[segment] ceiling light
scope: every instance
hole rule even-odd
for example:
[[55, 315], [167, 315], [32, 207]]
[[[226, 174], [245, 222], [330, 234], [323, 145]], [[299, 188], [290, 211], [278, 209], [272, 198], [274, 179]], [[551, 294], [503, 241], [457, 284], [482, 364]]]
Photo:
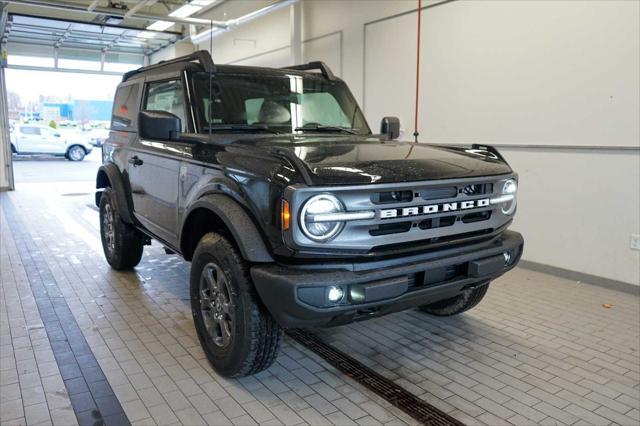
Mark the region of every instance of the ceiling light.
[[192, 5], [199, 6], [203, 7], [208, 6], [220, 0], [193, 0], [190, 4]]
[[188, 17], [202, 9], [202, 6], [197, 6], [193, 4], [187, 4], [183, 6], [170, 13], [168, 16], [181, 18]]
[[164, 31], [174, 25], [174, 23], [172, 22], [159, 20], [146, 27], [146, 29], [156, 31]]

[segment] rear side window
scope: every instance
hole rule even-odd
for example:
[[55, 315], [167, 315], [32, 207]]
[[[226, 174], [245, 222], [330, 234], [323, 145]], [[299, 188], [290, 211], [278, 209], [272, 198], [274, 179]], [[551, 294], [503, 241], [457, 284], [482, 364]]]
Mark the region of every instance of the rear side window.
[[32, 127], [25, 126], [21, 127], [21, 133], [29, 135], [41, 135], [40, 128], [36, 127]]
[[117, 89], [114, 101], [111, 127], [115, 130], [127, 130], [132, 128], [134, 121], [134, 117], [137, 112], [137, 104], [139, 88], [139, 84], [132, 84], [130, 85], [122, 86]]
[[147, 86], [147, 91], [144, 110], [165, 111], [173, 114], [181, 119], [182, 127], [182, 131], [185, 131], [186, 120], [184, 94], [183, 85], [181, 80], [171, 80], [167, 81], [149, 83]]

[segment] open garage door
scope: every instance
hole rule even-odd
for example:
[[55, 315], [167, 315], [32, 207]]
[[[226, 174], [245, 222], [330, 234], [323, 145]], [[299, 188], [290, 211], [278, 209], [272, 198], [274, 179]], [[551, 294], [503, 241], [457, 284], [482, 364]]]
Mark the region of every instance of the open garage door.
[[[39, 182], [59, 178], [63, 180], [83, 180], [94, 175], [100, 159], [100, 142], [107, 137], [113, 93], [122, 73], [147, 64], [149, 55], [180, 40], [182, 33], [127, 26], [102, 22], [91, 22], [19, 13], [2, 5], [0, 37], [2, 45], [2, 68], [0, 72], [1, 122], [0, 187], [5, 190], [14, 190], [16, 181]], [[82, 164], [69, 164], [69, 160], [86, 159]]]

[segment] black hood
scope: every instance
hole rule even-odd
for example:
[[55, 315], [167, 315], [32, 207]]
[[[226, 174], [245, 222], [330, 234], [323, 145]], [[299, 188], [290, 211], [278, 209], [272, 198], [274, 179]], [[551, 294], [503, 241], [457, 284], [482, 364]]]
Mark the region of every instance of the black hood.
[[272, 150], [276, 148], [289, 150], [303, 162], [314, 185], [397, 183], [401, 182], [476, 177], [506, 174], [513, 172], [504, 161], [485, 151], [441, 146], [423, 143], [393, 142], [382, 141], [376, 138], [367, 138], [352, 136], [345, 137], [332, 135], [330, 136], [277, 136], [269, 137], [259, 136], [255, 138], [238, 140], [234, 144]]

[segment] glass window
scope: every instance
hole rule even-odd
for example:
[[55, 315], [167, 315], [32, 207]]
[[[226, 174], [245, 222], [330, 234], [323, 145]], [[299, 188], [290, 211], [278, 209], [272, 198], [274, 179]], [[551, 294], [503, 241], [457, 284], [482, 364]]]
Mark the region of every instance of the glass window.
[[17, 55], [10, 54], [8, 57], [8, 64], [11, 65], [36, 66], [43, 67], [54, 67], [54, 57], [37, 57]]
[[129, 128], [133, 125], [133, 119], [137, 111], [137, 105], [139, 84], [132, 84], [118, 88], [114, 99], [112, 121], [111, 127], [115, 130], [123, 130]]
[[294, 75], [236, 74], [224, 73], [214, 74], [210, 83], [208, 74], [202, 73], [194, 77], [195, 91], [200, 97], [197, 101], [203, 132], [228, 129], [236, 126], [238, 130], [244, 130], [249, 126], [265, 128], [282, 132], [308, 132], [325, 131], [370, 134], [370, 130], [361, 111], [346, 85], [341, 81], [331, 81], [321, 76], [309, 75]]
[[166, 111], [175, 115], [181, 119], [182, 127], [182, 131], [185, 131], [186, 123], [184, 96], [183, 86], [181, 80], [172, 80], [170, 81], [156, 82], [148, 84], [144, 110]]
[[58, 61], [58, 68], [67, 69], [87, 70], [100, 71], [100, 61], [93, 61], [72, 59], [60, 58]]
[[21, 128], [21, 133], [28, 135], [41, 135], [41, 130], [39, 127], [23, 126]]

